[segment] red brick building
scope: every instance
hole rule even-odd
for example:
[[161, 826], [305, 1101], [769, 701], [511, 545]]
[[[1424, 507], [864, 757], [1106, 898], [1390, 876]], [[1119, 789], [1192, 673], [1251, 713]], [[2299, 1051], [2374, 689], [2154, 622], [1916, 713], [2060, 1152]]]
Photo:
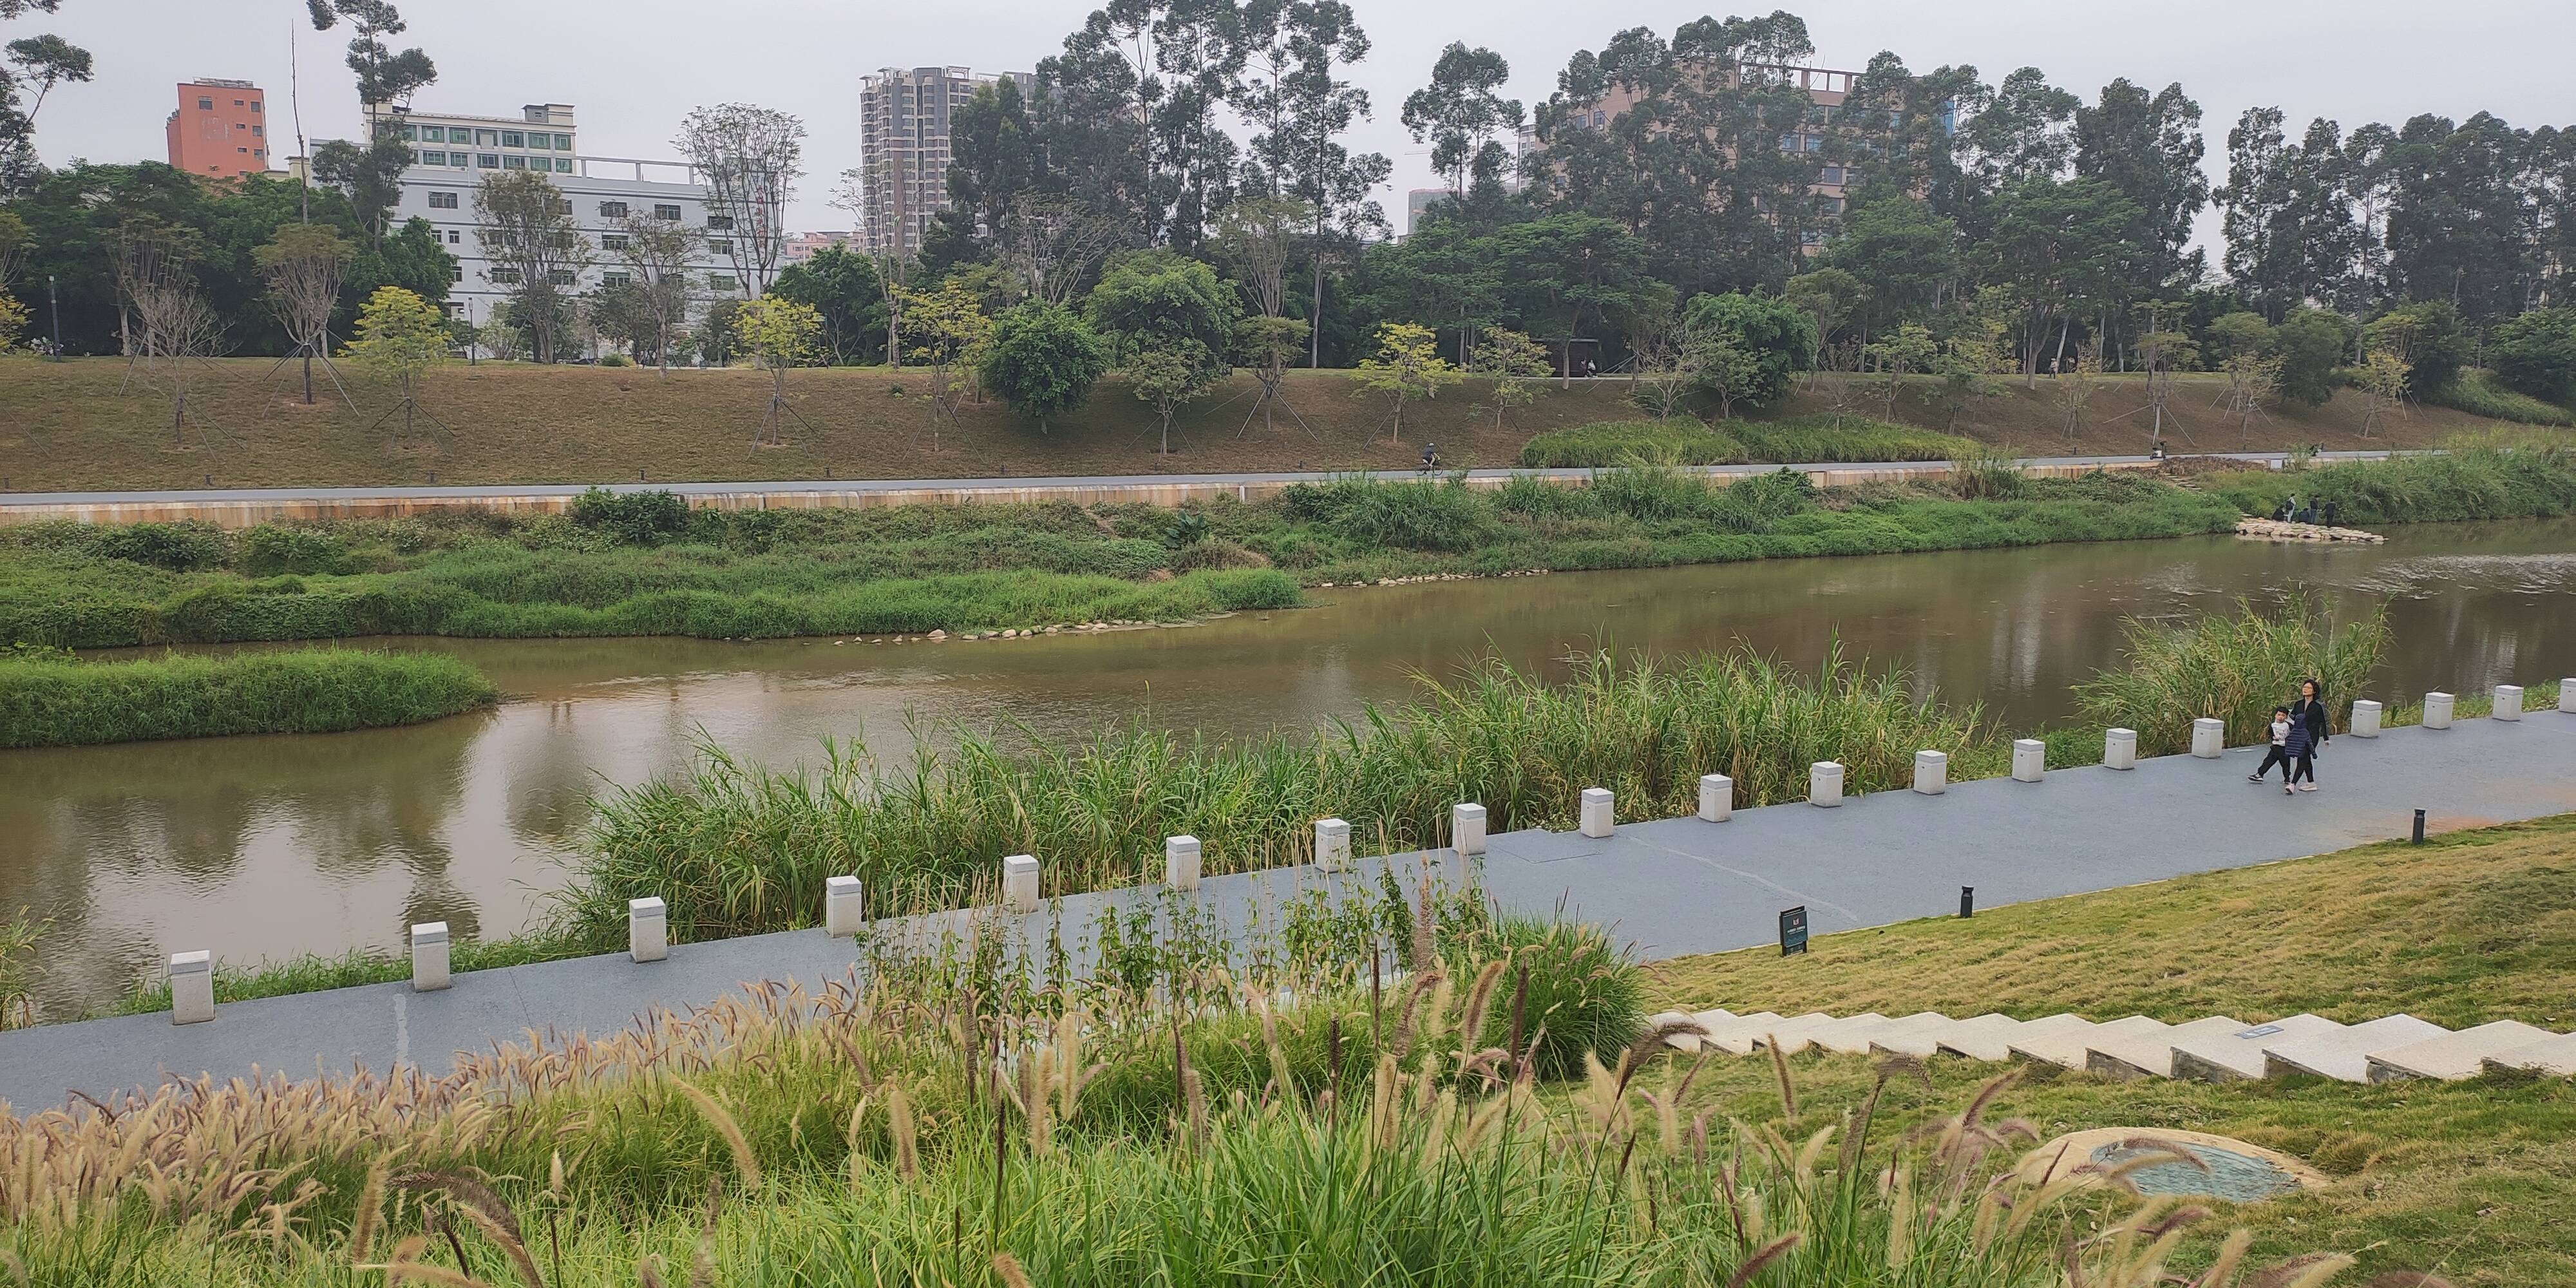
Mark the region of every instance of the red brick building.
[[166, 122], [168, 161], [173, 167], [201, 178], [231, 179], [270, 170], [273, 150], [263, 93], [248, 81], [207, 78], [177, 85], [177, 106]]

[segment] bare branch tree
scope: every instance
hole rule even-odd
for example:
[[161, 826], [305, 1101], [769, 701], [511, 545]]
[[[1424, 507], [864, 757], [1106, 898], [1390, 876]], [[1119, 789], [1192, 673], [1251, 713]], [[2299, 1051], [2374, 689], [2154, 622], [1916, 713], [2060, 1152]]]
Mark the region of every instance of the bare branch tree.
[[619, 230], [608, 243], [609, 253], [640, 291], [639, 300], [654, 319], [659, 371], [666, 379], [675, 328], [685, 324], [694, 286], [688, 269], [704, 241], [702, 232], [675, 221], [631, 214], [620, 222]]
[[[270, 241], [254, 249], [253, 258], [267, 288], [269, 305], [293, 345], [278, 365], [301, 357], [305, 404], [314, 404], [312, 365], [320, 357], [336, 386], [340, 381], [330, 362], [329, 323], [339, 297], [345, 270], [356, 249], [326, 226], [307, 224], [282, 225]], [[349, 400], [345, 386], [340, 387], [344, 401]]]
[[1052, 194], [1025, 193], [1015, 198], [1003, 216], [996, 237], [997, 250], [1005, 265], [1022, 281], [1032, 297], [1051, 304], [1067, 305], [1094, 269], [1125, 241], [1125, 224], [1074, 198]]
[[674, 142], [707, 186], [710, 228], [730, 236], [730, 258], [753, 298], [765, 293], [772, 281], [787, 238], [785, 223], [800, 165], [806, 129], [796, 116], [747, 104], [726, 104], [693, 110]]
[[137, 379], [151, 387], [161, 369], [155, 345], [159, 337], [136, 318], [142, 296], [148, 292], [163, 294], [171, 287], [195, 288], [195, 267], [202, 254], [201, 238], [193, 231], [150, 215], [134, 215], [119, 223], [112, 265], [119, 312], [119, 330], [128, 365], [119, 392]]
[[536, 362], [551, 363], [569, 320], [568, 290], [578, 282], [580, 272], [593, 264], [593, 249], [572, 218], [571, 205], [549, 179], [527, 171], [501, 171], [487, 177], [475, 193], [476, 235], [491, 266], [488, 272], [494, 284], [510, 287], [513, 319], [529, 329]]
[[182, 270], [141, 283], [131, 300], [140, 330], [145, 337], [146, 365], [153, 382], [164, 390], [172, 402], [174, 443], [184, 446], [187, 403], [191, 392], [200, 376], [213, 368], [210, 359], [220, 352], [225, 328], [221, 317], [199, 287], [192, 271]]

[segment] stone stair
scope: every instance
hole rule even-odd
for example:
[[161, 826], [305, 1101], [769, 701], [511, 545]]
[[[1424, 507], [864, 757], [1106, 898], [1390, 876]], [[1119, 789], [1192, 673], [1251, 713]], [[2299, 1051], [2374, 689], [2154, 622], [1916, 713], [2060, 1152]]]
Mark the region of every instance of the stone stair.
[[1991, 1013], [1958, 1020], [1930, 1011], [1892, 1018], [1871, 1011], [1840, 1017], [1817, 1011], [1785, 1017], [1771, 1011], [1659, 1013], [1652, 1022], [1697, 1025], [1667, 1038], [1667, 1044], [1685, 1052], [1715, 1051], [1744, 1057], [1776, 1047], [1784, 1055], [1813, 1049], [1842, 1054], [1904, 1055], [1921, 1059], [1943, 1054], [1974, 1060], [2043, 1062], [2120, 1079], [2174, 1078], [2225, 1083], [2307, 1075], [2354, 1083], [2466, 1078], [2493, 1070], [2525, 1070], [2552, 1077], [2576, 1076], [2576, 1036], [2503, 1020], [2454, 1031], [2402, 1012], [2351, 1026], [2305, 1012], [2252, 1026], [2229, 1016], [2212, 1016], [2173, 1025], [2139, 1015], [2098, 1022], [2067, 1013], [2026, 1021]]

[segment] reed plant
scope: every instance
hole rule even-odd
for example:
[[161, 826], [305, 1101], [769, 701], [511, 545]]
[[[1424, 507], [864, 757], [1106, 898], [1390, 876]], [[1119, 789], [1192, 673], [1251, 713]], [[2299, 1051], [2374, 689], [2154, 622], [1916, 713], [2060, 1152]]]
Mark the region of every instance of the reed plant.
[[42, 747], [261, 733], [313, 733], [420, 723], [491, 705], [498, 693], [478, 672], [459, 659], [439, 654], [403, 654], [340, 649], [309, 649], [212, 657], [180, 656], [124, 661], [89, 661], [62, 654], [0, 658], [0, 747]]
[[2085, 723], [2094, 727], [2124, 726], [2137, 730], [2139, 755], [2166, 755], [2189, 750], [2193, 720], [2213, 717], [2225, 721], [2228, 746], [2267, 741], [2272, 708], [2294, 703], [2304, 680], [2316, 679], [2328, 705], [2330, 733], [2347, 728], [2351, 704], [2385, 653], [2389, 638], [2384, 607], [2376, 606], [2340, 623], [2321, 601], [2300, 593], [2271, 606], [2240, 600], [2234, 615], [2210, 615], [2182, 625], [2132, 619], [2125, 624], [2126, 652], [2123, 662], [2075, 688]]
[[2255, 471], [2215, 476], [2207, 485], [2250, 514], [2270, 515], [2284, 498], [2295, 494], [2303, 507], [2333, 505], [2340, 524], [2367, 526], [2404, 523], [2546, 518], [2576, 514], [2576, 441], [2566, 434], [2526, 429], [2464, 436], [2446, 442], [2440, 451], [2369, 461], [2334, 461], [2295, 471]]

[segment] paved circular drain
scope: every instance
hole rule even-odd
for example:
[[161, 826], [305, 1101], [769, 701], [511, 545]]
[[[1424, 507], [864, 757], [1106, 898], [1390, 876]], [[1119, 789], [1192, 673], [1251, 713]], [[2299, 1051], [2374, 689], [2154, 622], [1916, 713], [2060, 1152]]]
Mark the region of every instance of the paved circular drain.
[[2207, 1197], [2237, 1203], [2258, 1202], [2329, 1183], [2326, 1177], [2295, 1158], [2240, 1140], [2203, 1133], [2139, 1128], [2102, 1128], [2070, 1133], [2035, 1149], [2024, 1166], [2023, 1178], [2036, 1184], [2064, 1177], [2106, 1173], [2124, 1163], [2160, 1155], [2186, 1156], [2148, 1163], [2124, 1175], [2141, 1194]]

